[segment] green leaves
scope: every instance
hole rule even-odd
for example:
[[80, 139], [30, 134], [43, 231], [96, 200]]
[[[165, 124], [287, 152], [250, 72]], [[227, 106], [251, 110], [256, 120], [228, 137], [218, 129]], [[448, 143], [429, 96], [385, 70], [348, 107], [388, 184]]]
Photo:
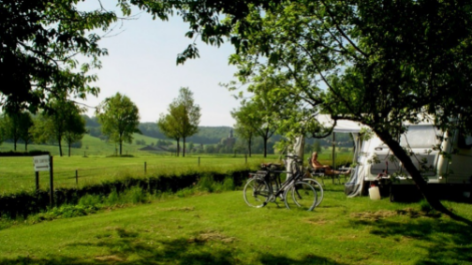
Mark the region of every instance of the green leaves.
[[[193, 94], [189, 88], [183, 87], [179, 90], [179, 95], [169, 106], [167, 115], [161, 114], [157, 124], [161, 131], [168, 137], [178, 141], [182, 138], [185, 142], [186, 138], [197, 133], [201, 115], [199, 106], [194, 103]], [[185, 144], [184, 149], [183, 156], [185, 156]]]
[[120, 156], [122, 153], [122, 143], [125, 142], [131, 143], [133, 139], [133, 133], [140, 133], [138, 128], [139, 124], [139, 111], [137, 106], [127, 96], [117, 93], [115, 96], [105, 99], [96, 110], [96, 115], [102, 127], [102, 132], [112, 140], [120, 145]]

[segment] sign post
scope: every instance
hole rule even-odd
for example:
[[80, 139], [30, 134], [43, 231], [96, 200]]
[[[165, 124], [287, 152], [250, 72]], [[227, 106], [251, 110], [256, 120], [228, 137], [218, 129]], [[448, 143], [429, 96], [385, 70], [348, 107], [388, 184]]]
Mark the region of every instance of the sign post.
[[36, 189], [39, 190], [39, 171], [49, 171], [50, 173], [50, 205], [52, 206], [54, 202], [53, 193], [53, 160], [52, 156], [48, 155], [42, 155], [40, 156], [34, 156], [33, 159], [35, 173], [36, 179]]

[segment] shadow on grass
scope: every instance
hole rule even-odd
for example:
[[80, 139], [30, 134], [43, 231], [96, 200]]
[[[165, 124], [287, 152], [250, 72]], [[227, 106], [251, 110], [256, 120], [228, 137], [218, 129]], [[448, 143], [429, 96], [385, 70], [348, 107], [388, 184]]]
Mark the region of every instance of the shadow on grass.
[[353, 226], [364, 225], [375, 227], [371, 230], [371, 234], [377, 235], [382, 238], [395, 237], [401, 236], [422, 243], [417, 245], [424, 248], [428, 254], [420, 261], [415, 264], [472, 264], [472, 244], [470, 238], [472, 234], [472, 227], [465, 224], [431, 217], [424, 217], [418, 218], [413, 215], [411, 220], [407, 222], [399, 222], [382, 219], [362, 220], [351, 220]]
[[214, 264], [218, 265], [229, 264], [264, 264], [271, 265], [276, 264], [285, 265], [324, 264], [343, 265], [329, 259], [312, 255], [307, 255], [298, 259], [294, 259], [278, 255], [273, 255], [262, 250], [252, 249], [249, 257], [240, 251], [236, 250], [231, 241], [219, 240], [210, 240], [199, 238], [167, 240], [157, 240], [151, 245], [145, 242], [142, 238], [138, 238], [136, 234], [121, 229], [117, 232], [120, 238], [105, 238], [97, 243], [84, 243], [69, 245], [69, 247], [81, 248], [82, 247], [95, 247], [100, 248], [102, 253], [107, 253], [106, 255], [94, 257], [75, 257], [56, 255], [53, 257], [47, 258], [21, 257], [14, 259], [0, 259], [0, 265], [27, 264], [51, 265], [68, 264], [77, 265], [128, 264], [144, 265], [163, 264], [188, 264], [192, 265], [203, 264]]

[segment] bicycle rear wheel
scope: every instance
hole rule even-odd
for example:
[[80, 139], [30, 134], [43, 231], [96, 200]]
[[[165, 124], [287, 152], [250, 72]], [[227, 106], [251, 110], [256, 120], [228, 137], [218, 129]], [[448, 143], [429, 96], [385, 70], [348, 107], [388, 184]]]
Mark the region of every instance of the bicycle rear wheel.
[[248, 181], [245, 186], [243, 192], [243, 197], [245, 201], [248, 206], [257, 208], [264, 207], [267, 203], [270, 193], [270, 189], [268, 185], [264, 179], [253, 178]]
[[311, 211], [315, 208], [317, 201], [317, 193], [315, 188], [311, 184], [302, 181], [298, 181], [284, 192], [284, 200], [286, 207], [290, 209], [295, 208], [299, 208], [303, 210]]
[[315, 207], [319, 206], [323, 199], [324, 193], [324, 191], [322, 185], [316, 180], [312, 178], [305, 178], [301, 180], [304, 182], [306, 182], [310, 184], [315, 188], [317, 196], [317, 202], [315, 206]]

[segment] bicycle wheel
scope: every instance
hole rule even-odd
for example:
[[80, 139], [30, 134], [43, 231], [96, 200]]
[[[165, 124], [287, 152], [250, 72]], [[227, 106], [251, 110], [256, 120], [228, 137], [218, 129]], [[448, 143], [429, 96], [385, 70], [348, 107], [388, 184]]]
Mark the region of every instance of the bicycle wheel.
[[245, 201], [247, 205], [253, 207], [258, 208], [262, 207], [266, 205], [269, 198], [270, 192], [269, 186], [263, 179], [253, 178], [248, 181], [245, 186], [243, 192], [243, 196]]
[[284, 191], [284, 200], [286, 207], [290, 209], [293, 208], [299, 208], [303, 210], [311, 211], [315, 208], [317, 201], [317, 196], [315, 188], [310, 184], [306, 182], [299, 181]]
[[324, 193], [324, 191], [322, 185], [316, 180], [312, 178], [305, 178], [301, 180], [304, 182], [306, 182], [310, 184], [315, 188], [317, 196], [317, 202], [315, 206], [315, 207], [319, 206], [323, 199]]

